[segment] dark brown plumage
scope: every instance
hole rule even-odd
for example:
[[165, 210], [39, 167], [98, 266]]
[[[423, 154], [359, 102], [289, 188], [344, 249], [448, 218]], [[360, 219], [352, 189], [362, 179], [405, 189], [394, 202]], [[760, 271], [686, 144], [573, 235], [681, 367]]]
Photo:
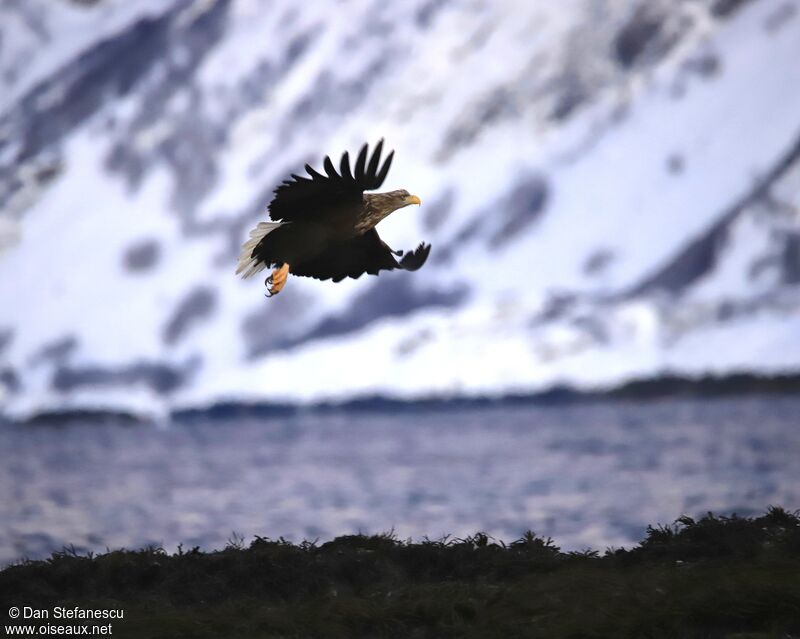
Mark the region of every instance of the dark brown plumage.
[[268, 267], [275, 269], [266, 282], [272, 296], [283, 288], [288, 273], [337, 282], [347, 277], [358, 278], [364, 273], [377, 275], [380, 270], [403, 269], [412, 271], [422, 267], [428, 256], [431, 246], [422, 242], [413, 252], [393, 251], [378, 235], [374, 226], [394, 211], [410, 204], [420, 204], [420, 199], [404, 190], [370, 194], [363, 192], [380, 188], [388, 173], [394, 154], [393, 150], [381, 163], [382, 139], [369, 157], [367, 144], [362, 147], [352, 169], [348, 152], [343, 153], [338, 173], [329, 157], [324, 157], [324, 175], [306, 164], [305, 169], [309, 177], [293, 175], [275, 189], [269, 212], [272, 222], [261, 222], [251, 233], [251, 238], [244, 244], [237, 271], [247, 277]]

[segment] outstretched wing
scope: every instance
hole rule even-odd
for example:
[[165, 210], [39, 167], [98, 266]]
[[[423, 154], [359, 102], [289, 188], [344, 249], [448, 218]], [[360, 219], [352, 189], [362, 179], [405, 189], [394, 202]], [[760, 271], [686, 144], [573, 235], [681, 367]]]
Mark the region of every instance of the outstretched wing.
[[368, 144], [362, 147], [357, 157], [355, 165], [351, 171], [349, 155], [346, 151], [342, 156], [338, 173], [330, 158], [326, 156], [323, 163], [325, 174], [319, 173], [306, 163], [305, 169], [310, 177], [300, 176], [293, 174], [274, 190], [275, 195], [269, 206], [270, 219], [288, 221], [302, 219], [307, 221], [324, 220], [327, 213], [349, 205], [360, 205], [364, 191], [378, 189], [385, 179], [392, 162], [394, 151], [391, 151], [381, 164], [381, 158], [383, 139], [381, 139], [368, 159]]
[[[313, 259], [291, 266], [291, 274], [311, 277], [322, 280], [332, 279], [335, 283], [347, 277], [358, 278], [364, 273], [377, 275], [380, 270], [402, 269], [412, 271], [419, 269], [425, 262], [430, 251], [430, 245], [422, 243], [413, 251], [404, 254], [400, 251], [393, 251], [379, 236], [375, 228], [352, 239], [333, 244], [322, 254]], [[402, 256], [399, 263], [395, 256]]]

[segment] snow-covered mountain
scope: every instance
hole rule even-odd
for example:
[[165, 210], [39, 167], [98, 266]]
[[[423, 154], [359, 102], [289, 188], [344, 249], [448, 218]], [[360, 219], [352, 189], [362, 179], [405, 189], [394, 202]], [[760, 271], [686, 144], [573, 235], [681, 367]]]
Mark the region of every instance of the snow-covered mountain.
[[[533, 391], [559, 382], [592, 388], [659, 372], [787, 371], [800, 367], [800, 0], [373, 1], [159, 0], [6, 0], [0, 6], [0, 391], [6, 416], [67, 407], [103, 407], [153, 411], [225, 400], [315, 401], [377, 393], [403, 397]], [[262, 281], [235, 278], [236, 256], [250, 228], [263, 218], [273, 187], [291, 171], [383, 137], [397, 153], [385, 189], [404, 188], [421, 196], [424, 205], [401, 210], [380, 225], [382, 237], [397, 249], [432, 242], [431, 260], [417, 273], [389, 273], [336, 284], [293, 277], [279, 297], [264, 299]]]

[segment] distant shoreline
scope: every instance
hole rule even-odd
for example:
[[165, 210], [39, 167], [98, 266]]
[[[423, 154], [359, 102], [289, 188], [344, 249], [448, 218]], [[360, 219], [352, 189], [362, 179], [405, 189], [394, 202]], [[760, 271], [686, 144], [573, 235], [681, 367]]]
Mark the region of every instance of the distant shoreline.
[[[286, 416], [297, 414], [325, 414], [339, 412], [366, 412], [385, 413], [389, 412], [442, 411], [508, 406], [561, 406], [610, 401], [646, 401], [673, 398], [705, 399], [750, 396], [800, 396], [800, 373], [765, 375], [750, 373], [736, 373], [724, 375], [707, 375], [695, 377], [676, 375], [663, 375], [633, 380], [616, 386], [594, 390], [586, 390], [567, 385], [554, 385], [544, 390], [527, 393], [511, 393], [494, 396], [431, 396], [407, 399], [376, 394], [332, 402], [328, 401], [315, 403], [223, 401], [206, 406], [174, 409], [168, 416], [171, 421], [188, 422], [197, 419], [263, 418]], [[60, 423], [73, 421], [92, 422], [116, 421], [131, 424], [151, 422], [153, 418], [130, 411], [107, 409], [78, 408], [43, 411], [18, 420], [0, 417], [0, 422], [25, 424]]]

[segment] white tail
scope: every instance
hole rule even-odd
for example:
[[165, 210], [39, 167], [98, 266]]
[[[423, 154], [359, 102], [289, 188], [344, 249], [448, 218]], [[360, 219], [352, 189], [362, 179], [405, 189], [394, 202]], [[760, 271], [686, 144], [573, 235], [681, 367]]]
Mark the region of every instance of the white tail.
[[252, 252], [261, 240], [269, 233], [283, 224], [283, 222], [260, 222], [250, 233], [250, 239], [243, 244], [242, 248], [242, 252], [239, 257], [236, 274], [241, 273], [244, 279], [266, 268], [267, 264], [258, 260], [257, 258], [252, 257]]

